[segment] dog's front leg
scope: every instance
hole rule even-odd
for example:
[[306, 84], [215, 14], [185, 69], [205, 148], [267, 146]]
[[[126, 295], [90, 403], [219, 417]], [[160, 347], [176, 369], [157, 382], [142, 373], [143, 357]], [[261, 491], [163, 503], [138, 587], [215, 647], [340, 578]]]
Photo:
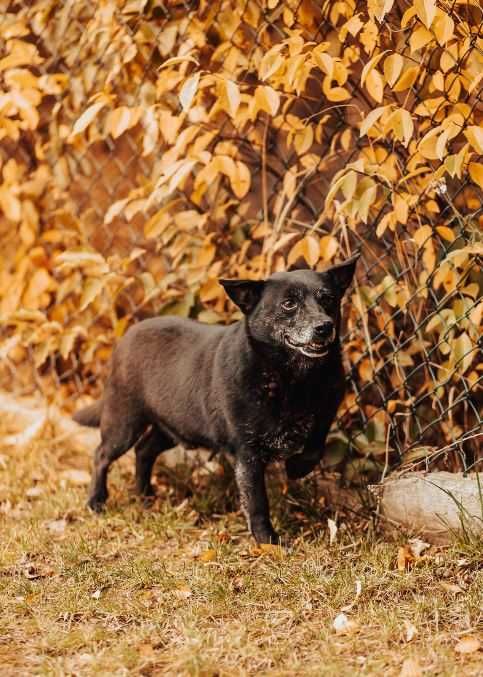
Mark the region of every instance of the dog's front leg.
[[268, 500], [265, 483], [265, 464], [250, 453], [245, 455], [239, 454], [236, 459], [235, 466], [235, 475], [240, 497], [241, 507], [247, 520], [250, 531], [258, 543], [279, 543], [279, 537], [273, 528], [270, 520]]
[[295, 455], [288, 458], [285, 463], [287, 475], [289, 479], [299, 479], [304, 477], [310, 473], [320, 462], [321, 458], [321, 449], [309, 449], [300, 454]]

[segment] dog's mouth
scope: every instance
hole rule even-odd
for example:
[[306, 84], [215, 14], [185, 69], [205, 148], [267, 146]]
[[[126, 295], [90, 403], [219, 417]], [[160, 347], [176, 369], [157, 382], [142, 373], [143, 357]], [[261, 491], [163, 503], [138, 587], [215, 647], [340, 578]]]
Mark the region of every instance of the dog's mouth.
[[298, 351], [307, 357], [314, 358], [320, 358], [328, 354], [328, 350], [329, 346], [316, 341], [311, 341], [307, 343], [298, 343], [294, 341], [287, 336], [285, 336], [285, 342], [289, 347]]

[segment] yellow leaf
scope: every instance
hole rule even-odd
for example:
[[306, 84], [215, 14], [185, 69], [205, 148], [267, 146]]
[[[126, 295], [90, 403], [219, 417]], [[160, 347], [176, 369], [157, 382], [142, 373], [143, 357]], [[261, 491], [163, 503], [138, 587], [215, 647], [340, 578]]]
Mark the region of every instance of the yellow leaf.
[[104, 218], [104, 222], [106, 225], [112, 222], [113, 219], [120, 214], [129, 201], [129, 198], [125, 198], [112, 203], [106, 212]]
[[201, 73], [197, 72], [186, 80], [183, 85], [181, 89], [179, 94], [179, 98], [183, 111], [187, 112], [190, 108], [197, 91]]
[[446, 152], [446, 147], [450, 134], [448, 130], [444, 130], [439, 136], [436, 142], [435, 150], [436, 158], [442, 160]]
[[316, 64], [324, 74], [325, 73], [328, 77], [332, 82], [334, 70], [334, 61], [333, 57], [326, 53], [314, 50], [312, 56]]
[[378, 54], [377, 54], [370, 59], [364, 67], [361, 74], [361, 86], [364, 86], [367, 77], [372, 70], [376, 67], [378, 63], [382, 58], [389, 50], [386, 50]]
[[467, 139], [471, 145], [479, 154], [483, 154], [483, 128], [475, 125], [467, 127], [464, 133]]
[[351, 17], [344, 25], [341, 30], [340, 35], [341, 40], [344, 40], [348, 32], [355, 38], [359, 32], [364, 25], [358, 13]]
[[216, 550], [212, 549], [205, 549], [207, 550], [203, 551], [199, 557], [199, 561], [206, 563], [211, 562], [216, 560], [217, 556]]
[[150, 154], [156, 148], [159, 135], [159, 127], [157, 118], [155, 112], [153, 105], [145, 111], [142, 117], [142, 125], [144, 130], [143, 139], [143, 151], [142, 153], [143, 157]]
[[311, 235], [307, 235], [294, 245], [288, 255], [287, 260], [288, 267], [300, 258], [303, 257], [310, 266], [313, 267], [319, 259], [320, 255], [320, 246], [316, 237]]
[[384, 87], [384, 80], [381, 74], [377, 70], [373, 69], [368, 74], [366, 78], [365, 85], [366, 89], [374, 100], [381, 103], [383, 99]]
[[295, 134], [294, 139], [294, 146], [296, 151], [299, 156], [305, 153], [309, 150], [313, 143], [314, 134], [313, 129], [309, 124], [303, 129]]
[[368, 114], [361, 124], [360, 129], [360, 137], [364, 136], [373, 126], [379, 119], [384, 112], [384, 111], [388, 109], [388, 106], [381, 106], [383, 107], [378, 107], [369, 112]]
[[17, 222], [21, 220], [22, 214], [21, 203], [12, 190], [3, 185], [0, 188], [0, 208], [9, 220]]
[[483, 190], [483, 164], [474, 162], [470, 162], [468, 166], [468, 170], [471, 178], [474, 183], [478, 185]]
[[140, 110], [132, 109], [125, 106], [120, 107], [115, 109], [109, 113], [106, 124], [106, 129], [112, 136], [115, 139], [122, 135], [127, 129], [134, 126], [140, 118]]
[[234, 173], [229, 178], [233, 191], [238, 199], [242, 199], [249, 191], [251, 183], [251, 175], [247, 166], [242, 161], [236, 161]]
[[187, 160], [181, 164], [181, 165], [173, 174], [170, 179], [169, 183], [168, 188], [169, 193], [173, 192], [183, 181], [188, 175], [191, 171], [196, 163], [196, 160]]
[[408, 545], [399, 547], [397, 557], [397, 567], [400, 572], [404, 572], [408, 570], [414, 563], [416, 559], [413, 554], [409, 546]]
[[348, 99], [352, 96], [347, 89], [339, 86], [331, 87], [331, 81], [328, 76], [324, 78], [322, 89], [324, 94], [329, 101], [334, 102], [338, 102], [343, 101]]
[[272, 544], [259, 544], [258, 547], [262, 554], [266, 554], [271, 556], [277, 559], [282, 559], [284, 555], [284, 550], [280, 545]]
[[334, 236], [330, 235], [324, 235], [320, 240], [320, 258], [326, 262], [331, 260], [337, 252], [339, 246], [338, 242]]
[[370, 19], [376, 18], [381, 23], [387, 13], [391, 10], [395, 0], [368, 0], [368, 11]]
[[440, 46], [444, 46], [449, 40], [453, 38], [454, 32], [454, 20], [443, 11], [438, 9], [436, 15], [433, 27], [433, 31]]
[[387, 119], [384, 126], [384, 132], [387, 133], [392, 130], [395, 137], [407, 147], [412, 137], [414, 129], [414, 124], [410, 112], [404, 109], [400, 108], [392, 113]]
[[355, 193], [357, 186], [357, 182], [358, 176], [355, 171], [349, 170], [345, 175], [342, 180], [340, 184], [340, 188], [346, 200], [351, 200]]
[[258, 86], [255, 91], [255, 100], [257, 108], [266, 112], [270, 115], [275, 116], [278, 110], [280, 103], [280, 97], [277, 91], [269, 86]]
[[413, 236], [414, 241], [415, 241], [419, 248], [425, 246], [432, 236], [432, 230], [430, 226], [426, 225], [418, 228], [415, 232]]
[[449, 227], [445, 226], [438, 226], [437, 225], [436, 230], [440, 236], [444, 239], [449, 242], [453, 242], [455, 238], [455, 235], [453, 231]]
[[418, 149], [422, 156], [428, 159], [433, 160], [438, 158], [436, 147], [438, 142], [438, 136], [441, 132], [441, 127], [437, 127], [430, 130], [421, 140], [418, 145]]
[[89, 305], [93, 302], [95, 298], [99, 295], [104, 287], [106, 280], [105, 278], [88, 278], [85, 283], [81, 297], [80, 301], [79, 310], [82, 311]]
[[420, 65], [410, 67], [404, 72], [396, 83], [393, 87], [394, 92], [404, 91], [413, 85], [418, 77]]
[[395, 83], [400, 75], [404, 62], [403, 57], [399, 54], [395, 53], [390, 55], [385, 59], [383, 67], [384, 76], [389, 86], [392, 87]]
[[414, 0], [413, 6], [416, 10], [416, 14], [423, 23], [427, 29], [429, 29], [436, 15], [436, 0]]
[[395, 215], [398, 222], [404, 225], [407, 223], [409, 211], [409, 207], [407, 199], [401, 196], [394, 193], [392, 199], [394, 210]]
[[476, 354], [476, 349], [467, 333], [463, 332], [460, 336], [453, 340], [451, 357], [450, 362], [451, 367], [455, 368], [460, 374], [464, 374], [469, 369]]
[[267, 80], [279, 70], [284, 63], [284, 60], [280, 53], [280, 52], [284, 45], [277, 44], [268, 51], [264, 56], [261, 61], [259, 69], [259, 76], [261, 80]]
[[433, 34], [423, 26], [419, 26], [416, 30], [412, 32], [409, 40], [411, 52], [417, 51], [429, 43], [433, 40]]
[[[7, 42], [7, 48], [11, 50], [9, 54], [0, 60], [0, 72], [20, 66], [24, 65], [30, 67], [42, 63], [42, 60], [39, 56], [37, 47], [34, 45], [21, 40], [14, 40]], [[2, 35], [3, 40], [5, 40], [5, 35]], [[2, 27], [2, 33], [4, 33], [4, 29]]]
[[238, 110], [241, 98], [239, 88], [236, 82], [235, 82], [226, 78], [223, 82], [226, 96], [229, 108], [230, 116], [235, 117]]
[[62, 336], [60, 343], [60, 353], [63, 359], [67, 359], [69, 355], [73, 349], [75, 342], [78, 336], [85, 336], [87, 335], [86, 331], [83, 327], [78, 326], [66, 331]]
[[199, 66], [199, 63], [194, 57], [189, 55], [182, 56], [172, 57], [168, 59], [159, 66], [158, 71], [167, 67], [179, 64], [180, 63], [191, 62]]
[[106, 105], [106, 101], [100, 101], [93, 104], [87, 108], [84, 112], [76, 121], [73, 127], [71, 137], [79, 134], [83, 132], [91, 123], [95, 118], [101, 109]]
[[358, 207], [359, 215], [361, 219], [365, 224], [368, 220], [369, 211], [370, 207], [374, 204], [377, 194], [377, 185], [375, 184], [365, 190], [358, 202]]
[[116, 321], [114, 328], [114, 334], [117, 339], [121, 338], [124, 334], [129, 324], [130, 319], [130, 315], [125, 315], [125, 316]]

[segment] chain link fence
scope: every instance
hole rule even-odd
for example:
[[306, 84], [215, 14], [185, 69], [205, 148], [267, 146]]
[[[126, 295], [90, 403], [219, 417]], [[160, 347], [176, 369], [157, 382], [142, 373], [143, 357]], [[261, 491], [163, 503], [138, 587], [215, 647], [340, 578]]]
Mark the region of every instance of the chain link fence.
[[[479, 169], [458, 171], [458, 163], [479, 162], [472, 131], [481, 121], [481, 78], [474, 83], [473, 70], [481, 65], [481, 9], [469, 2], [447, 5], [446, 39], [432, 43], [429, 29], [401, 1], [380, 21], [366, 12], [371, 3], [258, 0], [180, 3], [143, 1], [120, 2], [1, 2], [1, 139], [2, 184], [0, 189], [2, 385], [18, 394], [42, 393], [71, 412], [85, 396], [98, 396], [112, 346], [130, 324], [156, 313], [178, 313], [209, 321], [228, 321], [236, 317], [214, 282], [222, 275], [259, 277], [285, 267], [298, 251], [317, 267], [362, 250], [355, 287], [346, 300], [343, 344], [349, 389], [331, 437], [325, 463], [329, 467], [344, 466], [348, 480], [400, 465], [471, 471], [481, 460], [481, 257], [482, 193]], [[386, 134], [362, 134], [361, 121], [385, 103], [381, 116], [403, 107], [421, 122], [420, 140], [435, 128], [440, 147], [421, 156], [421, 146], [406, 139], [398, 117], [386, 123]], [[402, 74], [396, 59], [380, 66], [368, 92], [366, 67], [376, 52], [392, 52], [401, 58]], [[393, 88], [383, 100], [377, 92], [394, 78]]]

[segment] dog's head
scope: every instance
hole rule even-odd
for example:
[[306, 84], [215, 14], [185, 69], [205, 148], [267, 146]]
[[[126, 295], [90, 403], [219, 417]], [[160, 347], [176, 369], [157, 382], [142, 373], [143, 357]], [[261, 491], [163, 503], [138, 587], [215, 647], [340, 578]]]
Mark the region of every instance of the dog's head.
[[240, 280], [219, 280], [228, 295], [247, 317], [250, 334], [255, 340], [291, 351], [295, 351], [307, 358], [315, 359], [324, 357], [338, 337], [340, 322], [340, 306], [342, 298], [353, 277], [358, 256], [320, 272], [309, 270], [297, 270], [274, 274], [264, 281]]

